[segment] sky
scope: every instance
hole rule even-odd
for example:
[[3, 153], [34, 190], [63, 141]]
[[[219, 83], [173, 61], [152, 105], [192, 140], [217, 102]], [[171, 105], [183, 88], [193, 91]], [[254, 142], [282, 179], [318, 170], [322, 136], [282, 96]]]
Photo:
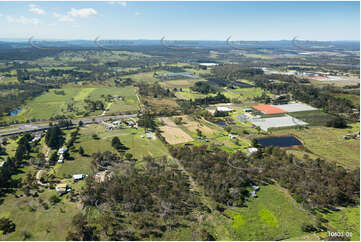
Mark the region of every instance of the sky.
[[298, 39], [327, 41], [338, 40], [360, 40], [360, 2], [354, 2], [128, 2], [12, 2], [8, 2], [0, 2], [0, 38], [28, 38], [33, 35], [35, 39], [81, 39], [94, 40], [98, 35], [103, 39], [122, 39], [126, 40], [145, 39], [158, 40], [164, 37], [168, 40], [226, 40], [230, 35], [232, 41], [251, 40], [290, 40], [297, 36]]

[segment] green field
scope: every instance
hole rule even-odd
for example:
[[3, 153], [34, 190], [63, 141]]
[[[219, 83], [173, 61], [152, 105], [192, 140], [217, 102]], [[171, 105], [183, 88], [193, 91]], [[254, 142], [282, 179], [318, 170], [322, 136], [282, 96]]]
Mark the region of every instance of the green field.
[[[86, 156], [79, 155], [78, 152], [71, 152], [70, 154], [75, 160], [67, 160], [62, 164], [57, 164], [56, 167], [57, 176], [66, 178], [74, 174], [84, 173], [85, 174], [89, 174], [90, 170], [91, 154], [98, 152], [110, 151], [116, 153], [118, 152], [110, 145], [113, 137], [118, 137], [123, 144], [130, 149], [125, 152], [133, 154], [133, 157], [140, 159], [144, 156], [150, 155], [154, 157], [160, 157], [158, 156], [168, 155], [167, 149], [158, 138], [150, 139], [140, 137], [144, 135], [144, 129], [139, 128], [138, 130], [126, 128], [127, 129], [115, 129], [112, 131], [106, 131], [104, 126], [92, 124], [80, 129], [80, 138], [75, 142], [76, 151], [81, 145], [85, 152]], [[99, 140], [92, 138], [92, 134], [98, 134]], [[67, 131], [68, 134], [71, 131]]]
[[316, 110], [312, 111], [307, 111], [297, 112], [287, 113], [291, 116], [295, 118], [299, 119], [308, 123], [309, 125], [314, 126], [322, 126], [326, 125], [328, 121], [333, 119], [334, 117], [333, 115], [325, 113], [319, 110]]
[[269, 185], [260, 187], [260, 191], [257, 192], [258, 198], [250, 198], [246, 203], [246, 207], [230, 209], [226, 212], [232, 217], [233, 221], [230, 225], [230, 229], [233, 235], [236, 240], [281, 240], [290, 239], [296, 237], [303, 237], [311, 235], [301, 230], [302, 223], [309, 223], [311, 224], [315, 222], [315, 217], [296, 207], [295, 203], [286, 190], [274, 185]]
[[[261, 96], [264, 91], [260, 88], [239, 88], [233, 89], [227, 88], [226, 90], [225, 88], [224, 95], [228, 98], [232, 100], [237, 98], [238, 102], [248, 102], [252, 101], [255, 97]], [[272, 95], [268, 93], [266, 93], [269, 95]]]
[[[128, 111], [137, 111], [138, 105], [134, 87], [130, 86], [120, 88], [108, 87], [103, 87], [99, 88], [91, 87], [78, 88], [70, 87], [61, 89], [51, 90], [29, 101], [22, 107], [22, 111], [17, 115], [12, 117], [8, 116], [3, 119], [8, 120], [14, 120], [23, 121], [34, 119], [48, 120], [57, 115], [65, 115], [69, 117], [82, 117], [86, 110], [84, 100], [88, 99], [93, 101], [100, 100], [104, 102], [106, 108], [108, 104], [101, 96], [114, 95], [123, 97], [124, 101], [116, 101], [111, 109], [111, 113], [116, 113]], [[69, 105], [73, 105], [73, 111], [68, 113], [67, 106]], [[98, 110], [91, 115], [97, 115], [101, 114], [102, 110]], [[54, 93], [64, 91], [64, 95]]]
[[[348, 208], [343, 208], [338, 211], [333, 211], [329, 210], [326, 212], [320, 214], [323, 218], [327, 220], [326, 224], [328, 228], [328, 231], [333, 232], [343, 232], [346, 238], [348, 238], [354, 241], [360, 241], [360, 207], [350, 207]], [[328, 233], [319, 233], [323, 236], [328, 236]], [[351, 235], [350, 232], [352, 233], [352, 236], [348, 236], [346, 237], [346, 233], [348, 233], [347, 235]]]
[[295, 135], [303, 141], [305, 146], [312, 154], [324, 159], [327, 161], [334, 161], [339, 164], [345, 167], [349, 168], [353, 168], [360, 167], [360, 140], [356, 139], [344, 140], [343, 136], [350, 133], [354, 133], [358, 132], [360, 128], [360, 124], [351, 124], [349, 128], [344, 129], [340, 129], [325, 127], [312, 127], [308, 129], [296, 130], [298, 129], [292, 129], [276, 130], [272, 131], [272, 135]]

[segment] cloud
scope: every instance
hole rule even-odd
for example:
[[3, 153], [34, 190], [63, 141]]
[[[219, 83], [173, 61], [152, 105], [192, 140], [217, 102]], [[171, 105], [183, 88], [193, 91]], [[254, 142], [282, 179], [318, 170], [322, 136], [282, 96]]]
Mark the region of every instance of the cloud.
[[36, 18], [27, 18], [23, 16], [22, 16], [15, 18], [11, 16], [6, 16], [6, 21], [10, 23], [28, 24], [31, 24], [36, 25], [40, 23], [40, 21]]
[[125, 1], [109, 1], [108, 4], [115, 5], [113, 4], [117, 4], [123, 7], [126, 7], [127, 6], [127, 2]]
[[142, 14], [139, 12], [135, 12], [135, 16], [140, 16]]
[[97, 11], [91, 8], [76, 9], [72, 8], [70, 12], [68, 12], [69, 15], [73, 17], [87, 18], [88, 17], [92, 16], [96, 16], [98, 15]]
[[39, 8], [35, 5], [34, 4], [30, 4], [29, 7], [29, 11], [37, 14], [41, 15], [45, 13], [45, 11]]
[[92, 8], [86, 8], [80, 9], [70, 8], [72, 9], [65, 14], [53, 13], [54, 17], [55, 17], [61, 22], [74, 22], [76, 18], [87, 18], [92, 16], [96, 16], [98, 15], [97, 11]]

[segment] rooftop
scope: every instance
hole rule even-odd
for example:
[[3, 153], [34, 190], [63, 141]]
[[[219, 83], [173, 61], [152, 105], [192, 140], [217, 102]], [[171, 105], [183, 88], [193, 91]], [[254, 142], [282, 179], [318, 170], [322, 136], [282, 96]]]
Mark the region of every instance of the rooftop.
[[263, 105], [259, 105], [251, 106], [255, 109], [262, 112], [262, 113], [267, 114], [275, 114], [286, 113], [288, 112], [284, 110], [276, 107], [272, 105], [269, 105], [265, 104]]

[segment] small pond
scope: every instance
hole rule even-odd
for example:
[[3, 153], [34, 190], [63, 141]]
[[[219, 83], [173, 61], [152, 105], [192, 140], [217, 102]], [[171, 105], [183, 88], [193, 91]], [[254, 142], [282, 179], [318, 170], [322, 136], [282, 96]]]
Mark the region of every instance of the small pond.
[[226, 126], [226, 125], [225, 121], [219, 120], [221, 121], [217, 121], [216, 123], [221, 126]]
[[262, 138], [256, 139], [259, 144], [263, 147], [273, 146], [286, 147], [301, 145], [302, 145], [302, 142], [300, 140], [293, 136], [284, 136], [282, 137], [274, 137]]
[[10, 116], [15, 116], [21, 112], [23, 110], [21, 109], [16, 109], [10, 112]]

